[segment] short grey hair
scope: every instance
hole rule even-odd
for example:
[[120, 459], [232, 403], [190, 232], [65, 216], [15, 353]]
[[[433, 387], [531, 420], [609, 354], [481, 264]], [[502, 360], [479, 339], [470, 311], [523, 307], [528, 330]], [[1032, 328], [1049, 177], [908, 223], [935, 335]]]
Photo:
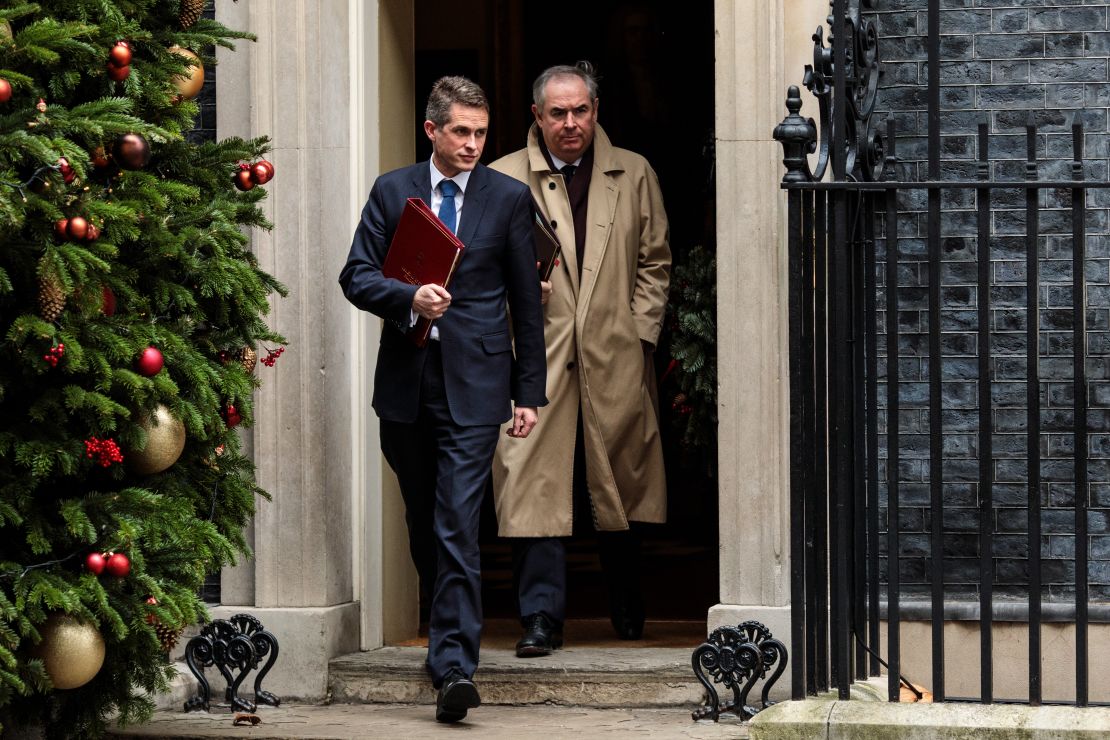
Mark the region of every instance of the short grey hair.
[[563, 77], [576, 77], [582, 80], [586, 86], [588, 95], [591, 103], [596, 102], [598, 95], [598, 77], [592, 63], [582, 60], [572, 66], [568, 65], [558, 65], [547, 68], [537, 77], [532, 87], [533, 101], [537, 109], [542, 111], [545, 103], [545, 87], [551, 80]]
[[451, 106], [456, 103], [467, 107], [482, 108], [488, 113], [489, 107], [487, 97], [480, 86], [466, 77], [458, 76], [444, 76], [435, 82], [430, 92], [425, 112], [427, 120], [432, 121], [438, 129], [450, 122]]

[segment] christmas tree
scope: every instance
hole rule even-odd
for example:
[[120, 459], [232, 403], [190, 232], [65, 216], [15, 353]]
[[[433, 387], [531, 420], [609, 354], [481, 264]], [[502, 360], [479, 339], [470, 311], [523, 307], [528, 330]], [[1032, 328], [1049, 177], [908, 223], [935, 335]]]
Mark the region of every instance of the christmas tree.
[[214, 48], [250, 37], [201, 16], [205, 0], [46, 0], [0, 7], [0, 719], [8, 728], [40, 722], [49, 737], [94, 737], [112, 717], [127, 722], [144, 718], [153, 707], [144, 694], [164, 689], [174, 673], [165, 652], [177, 631], [205, 616], [197, 594], [205, 576], [248, 551], [242, 532], [259, 493], [233, 427], [251, 422], [256, 350], [272, 365], [282, 341], [263, 321], [270, 295], [285, 289], [257, 266], [245, 227], [270, 227], [258, 205], [274, 169], [264, 159], [266, 139], [192, 143], [186, 138], [198, 113], [195, 97]]

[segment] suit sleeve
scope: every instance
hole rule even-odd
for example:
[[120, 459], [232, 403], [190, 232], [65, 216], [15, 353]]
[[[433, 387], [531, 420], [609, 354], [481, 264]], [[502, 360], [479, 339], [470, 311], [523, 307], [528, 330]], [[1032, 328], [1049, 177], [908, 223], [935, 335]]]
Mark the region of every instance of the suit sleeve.
[[522, 187], [513, 208], [507, 253], [506, 276], [510, 319], [512, 323], [515, 351], [511, 382], [511, 393], [517, 407], [538, 407], [547, 405], [546, 390], [546, 378], [547, 368], [539, 278], [536, 268], [532, 223], [534, 207], [530, 190]]
[[395, 224], [390, 228], [387, 221], [387, 212], [380, 179], [372, 189], [355, 232], [347, 261], [339, 277], [339, 282], [347, 299], [357, 307], [405, 327], [410, 324], [410, 312], [417, 287], [401, 281], [384, 277], [381, 271]]
[[669, 243], [669, 226], [657, 178], [650, 166], [645, 165], [644, 177], [638, 183], [641, 226], [636, 278], [631, 307], [639, 338], [653, 345], [657, 345], [663, 322], [670, 282], [671, 254]]

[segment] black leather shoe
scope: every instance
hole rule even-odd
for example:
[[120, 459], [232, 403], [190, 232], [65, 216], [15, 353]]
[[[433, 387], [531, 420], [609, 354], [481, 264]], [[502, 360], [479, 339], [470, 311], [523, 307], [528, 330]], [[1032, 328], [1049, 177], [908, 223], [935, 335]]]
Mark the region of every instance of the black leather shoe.
[[544, 615], [537, 613], [523, 618], [524, 634], [516, 646], [516, 657], [529, 657], [549, 655], [553, 650], [563, 646], [563, 636], [561, 630], [556, 629], [554, 623]]
[[480, 697], [475, 683], [457, 670], [451, 670], [444, 680], [437, 697], [436, 714], [436, 720], [445, 723], [452, 723], [457, 722], [465, 718], [469, 709], [478, 707], [480, 703]]
[[610, 610], [612, 626], [620, 638], [626, 640], [638, 640], [642, 638], [645, 619], [644, 607], [642, 597], [638, 587], [625, 584], [620, 587], [612, 589], [610, 593]]

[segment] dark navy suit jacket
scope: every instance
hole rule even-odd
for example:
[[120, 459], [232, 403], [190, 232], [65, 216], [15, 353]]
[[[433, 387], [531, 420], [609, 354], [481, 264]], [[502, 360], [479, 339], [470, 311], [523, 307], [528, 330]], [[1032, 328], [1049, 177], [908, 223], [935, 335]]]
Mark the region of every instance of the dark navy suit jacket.
[[[445, 314], [435, 322], [440, 337], [448, 402], [453, 421], [462, 426], [500, 424], [512, 418], [512, 406], [538, 407], [545, 405], [546, 363], [539, 281], [535, 260], [532, 230], [533, 204], [527, 185], [479, 164], [468, 179], [457, 235], [466, 247], [448, 290], [453, 298]], [[371, 190], [339, 281], [349, 302], [384, 319], [372, 405], [382, 420], [411, 423], [418, 419], [420, 380], [427, 351], [412, 344], [398, 327], [408, 326], [416, 286], [382, 276], [381, 268], [407, 198], [431, 198], [430, 164], [426, 161], [381, 175]]]

